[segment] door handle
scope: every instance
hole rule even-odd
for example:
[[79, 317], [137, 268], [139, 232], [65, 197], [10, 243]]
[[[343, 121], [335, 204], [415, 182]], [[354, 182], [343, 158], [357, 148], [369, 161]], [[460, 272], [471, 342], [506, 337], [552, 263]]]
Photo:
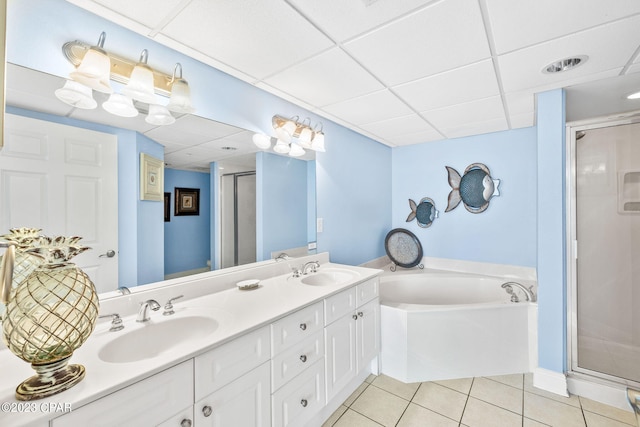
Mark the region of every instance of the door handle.
[[115, 256], [116, 252], [113, 250], [109, 250], [105, 253], [98, 256], [101, 258], [104, 257], [111, 258]]

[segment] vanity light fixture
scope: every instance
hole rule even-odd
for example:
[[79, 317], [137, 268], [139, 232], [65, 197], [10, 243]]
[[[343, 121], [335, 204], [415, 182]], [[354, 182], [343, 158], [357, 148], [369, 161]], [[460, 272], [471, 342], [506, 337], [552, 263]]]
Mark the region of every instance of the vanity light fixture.
[[[65, 43], [62, 48], [64, 55], [77, 69], [70, 74], [70, 78], [63, 87], [55, 91], [57, 98], [71, 106], [88, 109], [96, 108], [97, 103], [93, 98], [91, 90], [111, 94], [110, 99], [102, 104], [103, 108], [110, 113], [123, 117], [136, 117], [139, 110], [132, 101], [148, 104], [148, 108], [141, 106], [140, 111], [148, 110], [149, 113], [145, 119], [148, 123], [159, 125], [172, 124], [175, 120], [170, 111], [180, 114], [189, 114], [194, 112], [191, 102], [190, 91], [187, 81], [182, 77], [182, 67], [180, 63], [175, 64], [173, 75], [170, 75], [153, 69], [147, 64], [148, 52], [145, 48], [136, 62], [104, 51], [106, 32], [101, 32], [97, 45], [92, 46], [78, 40]], [[125, 85], [121, 94], [114, 94], [109, 81], [110, 79]], [[167, 107], [159, 104], [157, 95], [170, 98]]]
[[254, 134], [253, 139], [254, 144], [264, 150], [271, 148], [272, 140], [275, 140], [274, 151], [281, 154], [288, 154], [293, 157], [303, 156], [306, 148], [316, 151], [324, 152], [325, 148], [323, 128], [321, 122], [314, 127], [312, 127], [310, 118], [300, 121], [298, 116], [289, 119], [276, 115], [272, 119], [272, 124], [276, 137], [274, 138], [264, 134]]

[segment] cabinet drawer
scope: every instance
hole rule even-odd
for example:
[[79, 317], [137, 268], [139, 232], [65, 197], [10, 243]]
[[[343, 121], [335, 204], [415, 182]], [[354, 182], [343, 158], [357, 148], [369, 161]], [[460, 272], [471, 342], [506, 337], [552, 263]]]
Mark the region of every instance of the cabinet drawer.
[[317, 303], [293, 313], [271, 324], [272, 344], [271, 349], [274, 356], [305, 338], [322, 329], [324, 325], [323, 316], [323, 301]]
[[196, 402], [194, 406], [194, 418], [196, 427], [270, 427], [271, 420], [270, 389], [270, 373], [268, 362], [243, 375], [224, 387]]
[[185, 420], [190, 421], [192, 426], [194, 424], [194, 420], [193, 405], [191, 405], [187, 408], [186, 408], [159, 425], [156, 427], [180, 427]]
[[193, 400], [193, 361], [189, 360], [93, 402], [74, 410], [70, 413], [54, 419], [51, 423], [52, 427], [103, 426], [152, 426], [160, 424], [192, 404]]
[[379, 296], [379, 279], [380, 278], [376, 277], [357, 285], [357, 307]]
[[349, 289], [327, 298], [324, 300], [325, 318], [325, 326], [331, 323], [344, 315], [354, 311], [356, 307], [356, 288], [353, 287]]
[[275, 356], [271, 361], [272, 371], [272, 392], [278, 389], [295, 376], [324, 356], [324, 346], [323, 331], [318, 331], [313, 335], [294, 345], [290, 348]]
[[324, 360], [319, 360], [288, 383], [275, 393], [272, 398], [272, 406], [273, 426], [280, 426], [284, 427], [297, 426], [305, 426], [308, 420], [318, 413], [319, 410], [325, 405], [324, 376]]
[[269, 348], [269, 326], [260, 329], [238, 338], [213, 350], [195, 358], [195, 376], [197, 380], [195, 386], [195, 400], [198, 400], [225, 385], [266, 361], [270, 359]]

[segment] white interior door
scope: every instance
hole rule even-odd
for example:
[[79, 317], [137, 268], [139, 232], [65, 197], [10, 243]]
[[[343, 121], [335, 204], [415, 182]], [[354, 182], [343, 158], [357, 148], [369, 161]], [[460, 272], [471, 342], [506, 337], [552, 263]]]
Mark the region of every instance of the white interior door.
[[82, 236], [81, 243], [92, 248], [72, 260], [92, 278], [98, 292], [113, 290], [118, 287], [117, 136], [25, 117], [7, 114], [5, 121], [5, 146], [0, 152], [0, 232], [4, 234], [11, 228], [22, 227], [41, 228], [44, 235]]

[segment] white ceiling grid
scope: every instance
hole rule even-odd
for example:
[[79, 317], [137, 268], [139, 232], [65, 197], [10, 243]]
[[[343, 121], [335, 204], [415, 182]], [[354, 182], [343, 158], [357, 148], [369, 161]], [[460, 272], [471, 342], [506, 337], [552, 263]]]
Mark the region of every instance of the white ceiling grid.
[[[534, 125], [534, 94], [541, 91], [595, 81], [603, 78], [640, 72], [640, 0], [380, 0], [373, 2], [361, 0], [177, 0], [159, 2], [152, 0], [67, 0], [73, 3], [251, 83], [389, 146], [399, 146]], [[545, 74], [540, 71], [551, 62], [576, 55], [588, 55], [588, 62], [573, 70], [555, 75]]]

